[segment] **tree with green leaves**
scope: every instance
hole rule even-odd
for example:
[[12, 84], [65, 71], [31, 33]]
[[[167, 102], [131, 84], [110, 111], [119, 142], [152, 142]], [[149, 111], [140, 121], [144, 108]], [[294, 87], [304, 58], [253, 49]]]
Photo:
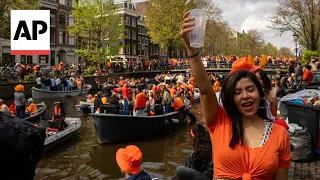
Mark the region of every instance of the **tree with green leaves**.
[[279, 5], [276, 9], [275, 15], [268, 20], [272, 23], [271, 29], [272, 28], [276, 30], [281, 34], [287, 32], [291, 32], [298, 35], [299, 42], [305, 49], [313, 51], [320, 51], [320, 41], [319, 43], [320, 35], [320, 0], [279, 0]]
[[181, 26], [183, 22], [183, 17], [184, 13], [191, 9], [195, 7], [195, 1], [193, 0], [186, 4], [187, 0], [149, 0], [147, 6], [145, 14], [146, 18], [146, 25], [148, 32], [149, 36], [150, 36], [153, 43], [160, 44], [160, 47], [168, 50], [168, 57], [171, 58], [172, 56], [172, 51], [176, 48], [182, 47], [183, 43], [182, 39], [179, 34], [181, 30]]
[[92, 61], [100, 63], [104, 62], [107, 58], [119, 54], [119, 49], [121, 46], [120, 42], [120, 38], [124, 33], [124, 27], [121, 16], [118, 12], [118, 5], [112, 0], [80, 0], [75, 3], [74, 9], [72, 12], [75, 20], [74, 24], [68, 27], [68, 33], [73, 34], [77, 37], [78, 41], [78, 50], [76, 51], [80, 57], [84, 57], [86, 61]]
[[9, 39], [10, 39], [10, 21], [11, 23], [10, 17], [11, 19], [10, 12], [12, 10], [34, 10], [39, 9], [39, 0], [0, 0], [0, 38]]

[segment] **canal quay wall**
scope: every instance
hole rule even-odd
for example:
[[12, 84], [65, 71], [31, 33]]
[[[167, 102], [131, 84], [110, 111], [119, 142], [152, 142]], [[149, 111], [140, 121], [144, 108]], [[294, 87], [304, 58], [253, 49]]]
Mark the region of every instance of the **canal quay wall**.
[[[110, 74], [102, 76], [85, 76], [85, 83], [87, 84], [91, 84], [92, 86], [92, 90], [95, 91], [97, 90], [96, 79], [97, 78], [98, 78], [100, 82], [104, 82], [109, 78], [114, 79], [118, 79], [119, 77], [138, 78], [144, 77], [151, 78], [155, 77], [157, 74], [170, 72], [172, 74], [180, 73], [184, 73], [186, 72], [185, 68], [180, 70], [169, 70], [155, 71], [129, 72]], [[6, 83], [0, 84], [0, 98], [5, 99], [11, 99], [13, 98], [14, 88], [16, 85], [20, 84], [24, 85], [25, 89], [24, 93], [25, 93], [26, 97], [31, 97], [32, 95], [32, 90], [31, 92], [32, 87], [36, 85], [36, 83], [34, 82], [21, 82], [19, 83]], [[208, 74], [209, 73], [217, 73], [226, 74], [232, 69], [226, 68], [222, 68], [218, 69], [214, 68], [207, 69]], [[280, 73], [283, 75], [287, 73], [288, 71], [284, 69], [280, 70], [266, 70], [269, 74], [276, 75], [274, 74]]]

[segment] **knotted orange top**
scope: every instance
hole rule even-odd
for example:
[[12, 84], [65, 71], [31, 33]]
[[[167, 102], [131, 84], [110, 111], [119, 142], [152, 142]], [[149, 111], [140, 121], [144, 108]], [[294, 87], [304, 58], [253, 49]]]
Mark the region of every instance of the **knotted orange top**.
[[291, 153], [290, 148], [290, 141], [288, 133], [284, 128], [276, 124], [273, 125], [270, 137], [264, 145], [256, 148], [252, 148], [243, 143], [243, 145], [239, 145], [239, 144], [232, 148], [228, 147], [232, 136], [232, 125], [229, 117], [224, 109], [220, 108], [217, 118], [214, 123], [209, 129], [212, 145], [214, 164], [214, 178], [225, 178], [249, 180], [272, 180], [278, 168], [290, 168]]

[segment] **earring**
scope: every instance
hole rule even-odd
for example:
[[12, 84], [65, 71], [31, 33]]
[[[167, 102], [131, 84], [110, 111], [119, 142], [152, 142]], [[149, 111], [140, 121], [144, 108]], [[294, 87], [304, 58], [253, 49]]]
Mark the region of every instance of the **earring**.
[[258, 108], [261, 109], [265, 109], [266, 107], [265, 102], [265, 98], [260, 98], [260, 103]]

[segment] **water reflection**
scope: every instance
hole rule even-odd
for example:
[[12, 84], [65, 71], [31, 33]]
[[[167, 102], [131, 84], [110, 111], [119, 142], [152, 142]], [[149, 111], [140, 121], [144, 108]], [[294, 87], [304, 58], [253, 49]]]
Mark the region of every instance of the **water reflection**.
[[[103, 145], [99, 145], [96, 137], [92, 119], [87, 115], [78, 113], [75, 108], [75, 104], [79, 103], [81, 97], [76, 97], [70, 98], [48, 100], [44, 101], [48, 104], [48, 116], [52, 115], [53, 103], [56, 101], [60, 101], [64, 103], [66, 108], [67, 116], [74, 117], [80, 117], [82, 121], [82, 126], [74, 138], [73, 138], [65, 144], [46, 154], [39, 164], [36, 173], [36, 180], [65, 179], [65, 180], [82, 179], [119, 179], [123, 177], [123, 175], [120, 171], [115, 159], [115, 155], [118, 148], [122, 148], [130, 144], [134, 144], [138, 146], [143, 153], [143, 163], [142, 165], [145, 170], [160, 180], [175, 175], [175, 170], [176, 166], [183, 163], [185, 158], [191, 151], [191, 138], [189, 132], [189, 127], [185, 127], [174, 134], [170, 136], [164, 137], [163, 136], [148, 138], [138, 141], [120, 144]], [[193, 107], [191, 111], [195, 114], [197, 118], [202, 118], [202, 113], [200, 113], [200, 105], [198, 104]]]

